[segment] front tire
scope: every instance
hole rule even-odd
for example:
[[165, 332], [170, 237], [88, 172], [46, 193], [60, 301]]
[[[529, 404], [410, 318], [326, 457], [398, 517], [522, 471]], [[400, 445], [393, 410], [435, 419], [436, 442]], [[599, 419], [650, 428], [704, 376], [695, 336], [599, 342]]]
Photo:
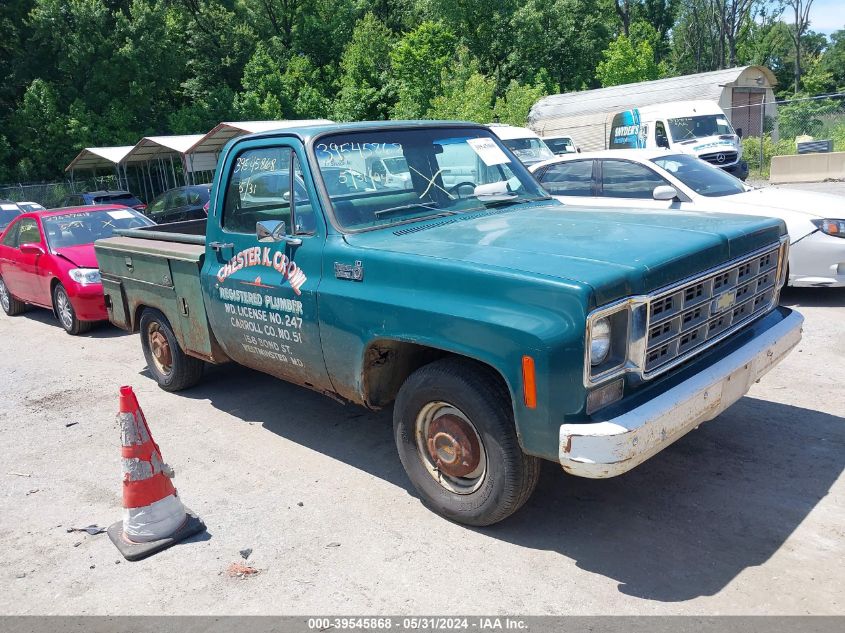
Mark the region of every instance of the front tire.
[[149, 308], [142, 313], [140, 321], [141, 344], [149, 370], [160, 387], [165, 391], [174, 392], [189, 388], [197, 384], [202, 377], [204, 366], [203, 361], [185, 354], [178, 342], [168, 320], [160, 311]]
[[78, 335], [89, 331], [94, 323], [87, 321], [82, 321], [78, 319], [75, 311], [65, 288], [60, 283], [55, 286], [53, 293], [53, 305], [54, 311], [60, 323], [67, 333], [71, 335]]
[[498, 375], [485, 366], [463, 359], [444, 359], [422, 367], [410, 376], [399, 391], [394, 410], [394, 433], [401, 462], [424, 504], [448, 519], [471, 526], [484, 526], [496, 523], [510, 516], [526, 502], [536, 487], [540, 470], [540, 459], [522, 452], [516, 433], [510, 398]]
[[0, 306], [8, 316], [16, 316], [26, 311], [27, 307], [25, 303], [20, 301], [11, 295], [1, 276], [0, 278]]

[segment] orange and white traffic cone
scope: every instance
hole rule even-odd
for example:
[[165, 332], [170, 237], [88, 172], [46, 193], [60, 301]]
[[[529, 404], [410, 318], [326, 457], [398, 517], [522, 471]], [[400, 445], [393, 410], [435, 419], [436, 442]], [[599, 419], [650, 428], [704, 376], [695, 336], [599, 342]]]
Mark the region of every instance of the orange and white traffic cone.
[[120, 387], [120, 407], [118, 417], [121, 433], [123, 476], [123, 498], [124, 518], [108, 528], [108, 534], [112, 541], [127, 560], [133, 561], [142, 559], [169, 547], [182, 540], [205, 530], [205, 526], [199, 518], [184, 507], [171, 481], [174, 475], [173, 471], [162, 459], [160, 449], [153, 439], [146, 421], [131, 386]]

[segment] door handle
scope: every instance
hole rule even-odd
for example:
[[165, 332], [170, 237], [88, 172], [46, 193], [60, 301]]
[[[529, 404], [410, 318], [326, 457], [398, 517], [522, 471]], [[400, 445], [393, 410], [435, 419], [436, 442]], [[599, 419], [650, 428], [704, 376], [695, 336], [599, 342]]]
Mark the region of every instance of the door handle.
[[234, 248], [234, 243], [226, 243], [218, 241], [209, 242], [208, 246], [213, 250], [219, 252], [225, 249], [230, 248]]

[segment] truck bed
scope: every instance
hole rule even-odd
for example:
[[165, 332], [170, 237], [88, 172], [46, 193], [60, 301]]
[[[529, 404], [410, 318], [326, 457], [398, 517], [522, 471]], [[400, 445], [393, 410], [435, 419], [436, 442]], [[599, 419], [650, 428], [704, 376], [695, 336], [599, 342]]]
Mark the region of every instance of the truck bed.
[[187, 354], [212, 362], [223, 362], [227, 360], [213, 336], [207, 318], [201, 283], [201, 274], [205, 253], [205, 219], [132, 230], [119, 231], [115, 237], [96, 241], [95, 248], [110, 320], [114, 325], [128, 331], [138, 331], [141, 314], [146, 309], [154, 309], [163, 313], [171, 324], [182, 348]]

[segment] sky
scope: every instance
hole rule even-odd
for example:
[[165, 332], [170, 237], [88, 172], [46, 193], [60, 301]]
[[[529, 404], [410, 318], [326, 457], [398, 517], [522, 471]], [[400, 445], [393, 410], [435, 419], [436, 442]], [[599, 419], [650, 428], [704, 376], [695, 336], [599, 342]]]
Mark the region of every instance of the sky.
[[[815, 0], [811, 8], [810, 15], [811, 24], [810, 27], [813, 31], [829, 34], [836, 30], [845, 29], [845, 2], [842, 0]], [[789, 21], [789, 8], [783, 16]]]

